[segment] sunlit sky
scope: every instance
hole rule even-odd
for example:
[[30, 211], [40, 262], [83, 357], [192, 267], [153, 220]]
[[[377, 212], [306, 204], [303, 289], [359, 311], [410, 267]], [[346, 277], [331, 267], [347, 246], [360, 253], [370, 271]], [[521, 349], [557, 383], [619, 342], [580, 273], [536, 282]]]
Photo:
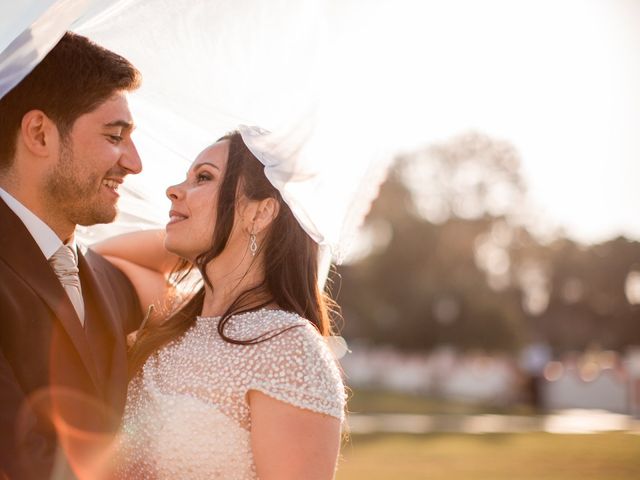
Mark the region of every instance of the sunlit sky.
[[[532, 203], [546, 223], [563, 227], [570, 236], [582, 242], [597, 242], [622, 233], [640, 240], [640, 35], [640, 2], [632, 0], [598, 1], [583, 0], [544, 1], [531, 2], [487, 1], [419, 2], [388, 2], [379, 9], [372, 28], [380, 28], [374, 55], [360, 79], [363, 101], [372, 101], [369, 110], [382, 117], [390, 116], [388, 136], [410, 149], [472, 129], [512, 142], [520, 153]], [[356, 26], [364, 2], [354, 2], [351, 20]], [[380, 85], [395, 85], [392, 94]], [[362, 35], [369, 43], [373, 37]]]
[[[405, 0], [331, 0], [318, 26], [315, 2], [286, 2], [264, 5], [246, 0], [218, 4], [217, 15], [202, 19], [196, 6], [184, 21], [184, 35], [205, 24], [220, 45], [206, 45], [227, 54], [212, 59], [211, 78], [188, 78], [188, 82], [221, 94], [215, 101], [240, 106], [240, 110], [268, 121], [274, 110], [286, 110], [304, 96], [311, 64], [303, 52], [328, 60], [313, 79], [321, 88], [319, 122], [332, 127], [334, 132], [348, 131], [356, 152], [378, 149], [394, 153], [422, 148], [473, 129], [512, 143], [521, 154], [523, 172], [532, 203], [543, 224], [562, 227], [570, 237], [585, 243], [601, 241], [622, 234], [640, 240], [640, 134], [640, 3], [636, 0], [544, 0], [532, 1], [486, 0], [413, 1]], [[157, 43], [156, 53], [167, 57], [160, 70], [144, 71], [146, 87], [161, 93], [186, 78], [179, 64], [198, 50], [178, 53], [159, 35], [146, 34]], [[187, 98], [166, 99], [162, 98], [182, 117], [204, 126], [219, 104], [189, 104]], [[110, 36], [111, 26], [89, 32], [98, 41], [143, 65], [149, 51], [132, 49], [131, 40]], [[166, 182], [166, 171], [161, 180], [154, 179], [153, 164], [147, 159], [149, 174], [142, 180], [144, 184]], [[249, 55], [235, 55], [229, 48], [244, 42], [250, 46]], [[168, 134], [155, 132], [170, 143], [176, 121], [166, 119]], [[323, 32], [316, 44], [303, 36], [311, 28]], [[140, 25], [127, 25], [127, 16], [119, 17], [121, 31], [132, 31]], [[254, 12], [261, 23], [259, 28], [245, 12]], [[145, 116], [138, 117], [138, 124], [145, 129]], [[217, 113], [223, 117], [228, 111], [219, 107]], [[188, 39], [197, 46], [199, 38]], [[229, 120], [243, 120], [243, 114]]]

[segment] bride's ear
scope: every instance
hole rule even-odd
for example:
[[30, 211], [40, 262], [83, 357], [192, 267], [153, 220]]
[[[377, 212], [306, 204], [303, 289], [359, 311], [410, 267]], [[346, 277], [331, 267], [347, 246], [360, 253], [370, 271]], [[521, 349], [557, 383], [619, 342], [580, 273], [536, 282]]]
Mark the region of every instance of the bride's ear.
[[245, 198], [238, 203], [238, 212], [242, 227], [247, 234], [258, 234], [268, 227], [278, 215], [280, 207], [279, 202], [274, 198], [270, 197], [259, 201], [249, 200]]
[[256, 206], [255, 212], [252, 219], [252, 225], [253, 233], [259, 233], [268, 227], [278, 215], [280, 206], [279, 202], [275, 198], [269, 197], [259, 201]]

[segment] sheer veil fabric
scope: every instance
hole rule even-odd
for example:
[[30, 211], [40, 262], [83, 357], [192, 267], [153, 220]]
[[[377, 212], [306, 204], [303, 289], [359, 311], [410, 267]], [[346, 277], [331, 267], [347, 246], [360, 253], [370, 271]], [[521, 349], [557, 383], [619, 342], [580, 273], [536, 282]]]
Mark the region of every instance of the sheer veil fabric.
[[333, 3], [313, 0], [279, 0], [267, 3], [250, 0], [221, 0], [207, 1], [177, 0], [53, 0], [24, 2], [10, 7], [2, 22], [0, 34], [0, 95], [4, 95], [42, 59], [68, 28], [128, 58], [143, 74], [143, 87], [129, 97], [130, 105], [138, 126], [134, 137], [143, 160], [144, 173], [128, 178], [123, 187], [119, 217], [114, 224], [81, 229], [81, 235], [88, 243], [119, 232], [165, 225], [169, 206], [164, 196], [165, 187], [180, 180], [196, 154], [225, 133], [241, 125], [243, 138], [265, 167], [267, 177], [277, 187], [303, 227], [322, 246], [322, 263], [326, 272], [329, 259], [341, 261], [384, 176], [390, 156], [353, 128], [356, 107], [335, 94], [348, 73], [337, 61], [336, 25], [330, 21]]
[[[589, 162], [597, 165], [610, 156], [634, 166], [639, 144], [632, 126], [638, 123], [637, 92], [640, 64], [630, 45], [637, 43], [638, 4], [631, 0], [618, 2], [471, 0], [126, 0], [25, 0], [2, 2], [0, 9], [0, 97], [29, 72], [68, 28], [83, 34], [132, 60], [145, 76], [142, 89], [130, 98], [139, 126], [137, 140], [146, 171], [127, 180], [118, 223], [86, 232], [96, 238], [123, 230], [165, 224], [168, 203], [163, 198], [164, 188], [182, 176], [186, 166], [199, 150], [239, 124], [256, 125], [272, 132], [267, 142], [287, 157], [281, 167], [268, 166], [270, 180], [284, 184], [284, 195], [299, 219], [306, 218], [336, 260], [348, 249], [349, 239], [378, 188], [392, 153], [414, 152], [471, 129], [509, 141], [522, 152], [524, 170], [531, 175], [531, 192], [543, 201], [549, 191], [566, 196], [560, 187], [549, 188], [547, 175], [559, 165], [565, 165], [567, 174]], [[595, 184], [599, 183], [601, 166], [592, 170]], [[544, 164], [543, 158], [553, 169], [526, 167]], [[268, 150], [262, 158], [278, 157]]]

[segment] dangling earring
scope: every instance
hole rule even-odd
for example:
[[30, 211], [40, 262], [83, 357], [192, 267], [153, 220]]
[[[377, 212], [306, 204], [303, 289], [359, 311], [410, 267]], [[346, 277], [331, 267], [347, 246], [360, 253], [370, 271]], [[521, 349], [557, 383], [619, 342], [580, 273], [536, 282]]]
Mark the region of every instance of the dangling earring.
[[251, 253], [253, 257], [255, 257], [257, 252], [258, 247], [256, 239], [256, 235], [253, 233], [251, 233], [250, 236], [249, 248]]

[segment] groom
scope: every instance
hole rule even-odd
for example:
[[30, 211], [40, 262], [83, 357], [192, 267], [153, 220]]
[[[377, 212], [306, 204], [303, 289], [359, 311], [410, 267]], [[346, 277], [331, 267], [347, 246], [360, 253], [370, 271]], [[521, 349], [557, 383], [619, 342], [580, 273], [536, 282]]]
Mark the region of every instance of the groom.
[[74, 469], [82, 468], [83, 448], [115, 428], [123, 411], [127, 381], [125, 336], [141, 324], [141, 306], [131, 284], [121, 272], [91, 250], [84, 253], [74, 241], [75, 226], [111, 222], [115, 218], [119, 186], [126, 175], [141, 172], [141, 162], [131, 136], [133, 124], [125, 94], [139, 87], [140, 74], [127, 60], [78, 35], [67, 33], [35, 69], [0, 101], [0, 479], [50, 478], [61, 457]]

